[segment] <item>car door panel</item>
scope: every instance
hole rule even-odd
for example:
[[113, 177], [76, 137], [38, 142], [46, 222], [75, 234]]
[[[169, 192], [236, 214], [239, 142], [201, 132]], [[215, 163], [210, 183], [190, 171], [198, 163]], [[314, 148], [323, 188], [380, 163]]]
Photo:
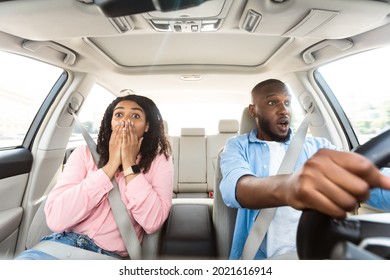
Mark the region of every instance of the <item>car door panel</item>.
[[18, 233], [19, 227], [22, 217], [23, 211], [22, 207], [16, 207], [14, 208], [0, 211], [0, 253], [1, 251], [0, 259], [8, 259], [12, 258], [14, 254], [14, 250], [17, 240]]
[[31, 152], [27, 149], [23, 148], [16, 148], [16, 149], [0, 151], [0, 179], [9, 177], [20, 174], [27, 173], [31, 170], [32, 163], [33, 159]]
[[5, 259], [12, 258], [14, 249], [17, 241], [18, 230], [23, 214], [22, 201], [32, 164], [33, 159], [30, 150], [23, 148], [18, 148], [16, 149], [0, 151], [0, 259]]

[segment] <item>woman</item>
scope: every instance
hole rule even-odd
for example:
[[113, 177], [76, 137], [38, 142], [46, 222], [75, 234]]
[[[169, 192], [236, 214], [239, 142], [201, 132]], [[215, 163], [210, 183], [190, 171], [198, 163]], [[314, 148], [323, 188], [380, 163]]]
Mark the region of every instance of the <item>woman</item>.
[[[139, 239], [141, 242], [145, 231], [149, 234], [157, 231], [162, 226], [170, 211], [173, 187], [173, 167], [171, 155], [171, 148], [164, 132], [163, 119], [157, 107], [153, 101], [146, 97], [135, 95], [128, 95], [116, 98], [107, 108], [101, 123], [97, 144], [97, 151], [100, 156], [100, 162], [96, 166], [87, 146], [78, 147], [71, 155], [58, 182], [49, 195], [45, 205], [46, 220], [49, 228], [55, 233], [41, 239], [56, 241], [98, 252], [119, 258], [126, 258], [128, 254], [111, 210], [107, 195], [113, 187], [111, 181], [112, 177], [117, 181], [122, 198]], [[18, 259], [34, 258], [25, 251]], [[50, 259], [50, 255], [39, 252], [39, 258]]]

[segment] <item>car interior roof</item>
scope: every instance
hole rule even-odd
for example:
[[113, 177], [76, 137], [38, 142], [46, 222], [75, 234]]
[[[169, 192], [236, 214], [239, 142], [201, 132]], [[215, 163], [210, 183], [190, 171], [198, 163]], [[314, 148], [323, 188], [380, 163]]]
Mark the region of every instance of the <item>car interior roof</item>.
[[[297, 68], [310, 68], [314, 66], [329, 54], [336, 57], [345, 43], [340, 41], [353, 39], [355, 46], [359, 41], [359, 34], [385, 25], [390, 21], [388, 16], [390, 5], [385, 1], [353, 1], [291, 0], [283, 2], [264, 0], [233, 1], [229, 0], [212, 0], [195, 7], [172, 13], [151, 12], [109, 19], [96, 5], [83, 3], [79, 1], [43, 0], [19, 0], [1, 2], [0, 17], [0, 37], [13, 38], [13, 42], [21, 47], [10, 46], [12, 50], [49, 60], [70, 70], [93, 73], [101, 84], [119, 96], [123, 88], [142, 95], [146, 93], [157, 100], [164, 100], [164, 94], [173, 94], [189, 92], [207, 95], [211, 91], [218, 91], [215, 87], [221, 87], [222, 83], [232, 92], [247, 92], [258, 79], [258, 75], [269, 76], [282, 70], [287, 72]], [[183, 31], [160, 32], [154, 29], [151, 22], [159, 22], [169, 20], [174, 23], [182, 20], [188, 18], [193, 21], [221, 20], [222, 24], [216, 31], [197, 32], [196, 36]], [[316, 45], [324, 40], [329, 43], [315, 50], [315, 61], [307, 64], [302, 57], [302, 51]], [[250, 10], [260, 15], [260, 22], [250, 31], [245, 30], [243, 24]], [[73, 63], [64, 63], [64, 54], [75, 58]], [[280, 58], [287, 56], [296, 58], [286, 61]], [[167, 93], [165, 88], [174, 89], [178, 92]], [[229, 73], [236, 75], [229, 79]], [[7, 49], [8, 45], [3, 45], [2, 49]], [[238, 76], [241, 83], [236, 83]], [[157, 83], [150, 83], [151, 79]]]

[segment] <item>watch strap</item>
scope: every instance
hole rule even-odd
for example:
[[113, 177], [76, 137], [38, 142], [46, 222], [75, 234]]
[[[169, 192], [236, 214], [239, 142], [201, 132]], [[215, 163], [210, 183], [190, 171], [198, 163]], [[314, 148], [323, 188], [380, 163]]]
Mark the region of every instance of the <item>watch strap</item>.
[[125, 177], [132, 174], [136, 174], [140, 173], [140, 169], [138, 165], [133, 165], [123, 171]]

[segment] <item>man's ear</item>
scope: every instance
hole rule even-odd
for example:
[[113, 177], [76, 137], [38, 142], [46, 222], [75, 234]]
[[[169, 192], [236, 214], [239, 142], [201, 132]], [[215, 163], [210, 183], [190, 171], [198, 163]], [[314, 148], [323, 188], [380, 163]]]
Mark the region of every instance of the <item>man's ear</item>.
[[256, 117], [256, 113], [255, 106], [254, 104], [249, 104], [248, 108], [249, 114], [250, 114], [252, 118], [255, 118]]

